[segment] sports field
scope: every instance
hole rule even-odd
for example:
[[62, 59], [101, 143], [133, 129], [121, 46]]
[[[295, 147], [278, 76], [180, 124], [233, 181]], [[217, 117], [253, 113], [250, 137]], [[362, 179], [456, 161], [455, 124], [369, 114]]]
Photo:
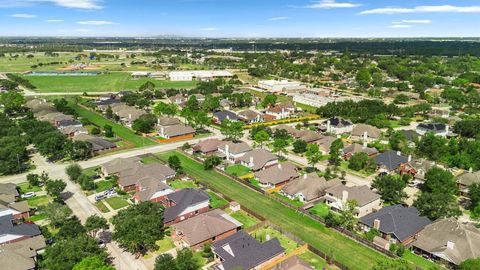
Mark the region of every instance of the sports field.
[[333, 255], [335, 259], [346, 265], [351, 269], [369, 269], [379, 260], [384, 260], [388, 258], [352, 240], [337, 232], [332, 230], [317, 222], [288, 208], [276, 201], [260, 194], [214, 171], [205, 171], [200, 163], [193, 160], [178, 152], [167, 152], [159, 154], [160, 159], [167, 160], [169, 156], [176, 154], [180, 159], [185, 172], [197, 180], [206, 184], [228, 196], [242, 205], [263, 216], [273, 223], [294, 234], [306, 242], [328, 254]]
[[76, 92], [80, 93], [87, 92], [116, 92], [124, 90], [136, 90], [143, 84], [148, 81], [154, 83], [157, 88], [192, 88], [196, 85], [195, 81], [182, 82], [157, 80], [146, 78], [136, 79], [132, 78], [131, 73], [127, 72], [112, 72], [114, 73], [102, 74], [95, 76], [22, 76], [36, 86], [35, 91], [40, 92]]

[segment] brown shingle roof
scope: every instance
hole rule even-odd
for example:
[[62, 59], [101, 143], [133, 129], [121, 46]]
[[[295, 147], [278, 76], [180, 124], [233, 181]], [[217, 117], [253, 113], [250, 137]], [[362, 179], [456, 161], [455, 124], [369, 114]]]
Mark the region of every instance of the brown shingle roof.
[[336, 179], [328, 181], [323, 177], [319, 177], [317, 173], [309, 173], [311, 174], [306, 174], [286, 184], [282, 189], [283, 192], [291, 196], [295, 196], [297, 194], [301, 194], [305, 197], [306, 201], [310, 201], [322, 197], [325, 193], [325, 189], [341, 184], [340, 180]]
[[102, 165], [101, 165], [106, 174], [110, 175], [111, 174], [115, 174], [120, 172], [124, 170], [130, 170], [134, 168], [138, 163], [141, 159], [138, 157], [132, 157], [128, 158], [118, 158], [110, 161]]
[[278, 166], [273, 166], [266, 169], [254, 173], [255, 177], [258, 179], [260, 183], [265, 184], [274, 184], [274, 185], [290, 180], [297, 178], [298, 174], [295, 165], [289, 162], [284, 163], [276, 165]]
[[353, 200], [357, 202], [357, 206], [361, 207], [367, 204], [376, 200], [380, 199], [380, 195], [372, 191], [367, 185], [359, 186], [348, 187], [344, 185], [337, 185], [330, 188], [326, 189], [326, 193], [332, 194], [334, 198], [342, 199], [343, 191], [348, 191], [348, 200]]
[[201, 153], [206, 153], [213, 152], [217, 150], [219, 145], [223, 142], [217, 139], [207, 139], [201, 141], [195, 145], [193, 146], [193, 150], [203, 152]]
[[350, 133], [354, 136], [362, 137], [364, 136], [364, 132], [367, 132], [367, 136], [370, 138], [376, 139], [380, 137], [381, 133], [382, 133], [381, 130], [373, 126], [365, 124], [358, 124], [352, 129], [352, 133]]
[[249, 163], [251, 159], [253, 162], [253, 166], [252, 168], [254, 171], [262, 169], [266, 164], [267, 163], [271, 161], [278, 160], [277, 156], [276, 156], [270, 152], [264, 149], [255, 149], [253, 150], [248, 152], [243, 156], [238, 159], [238, 161], [242, 161], [248, 163]]

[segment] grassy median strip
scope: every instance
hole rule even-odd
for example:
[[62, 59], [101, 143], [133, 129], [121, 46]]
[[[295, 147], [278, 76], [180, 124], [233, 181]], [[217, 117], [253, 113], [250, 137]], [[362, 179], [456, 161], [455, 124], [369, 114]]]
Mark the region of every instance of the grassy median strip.
[[69, 102], [69, 106], [76, 111], [79, 116], [88, 120], [102, 129], [106, 125], [112, 126], [112, 129], [115, 134], [125, 140], [135, 145], [135, 147], [140, 147], [145, 146], [156, 145], [155, 142], [147, 138], [138, 135], [133, 131], [121, 125], [111, 121], [96, 113], [80, 106], [80, 105], [76, 104], [72, 102]]
[[311, 219], [288, 208], [278, 202], [252, 190], [214, 171], [205, 171], [201, 164], [178, 152], [167, 152], [159, 154], [158, 156], [166, 161], [170, 155], [176, 154], [180, 159], [185, 172], [201, 182], [210, 186], [236, 201], [242, 205], [263, 216], [271, 222], [284, 229], [293, 233], [304, 241], [332, 256], [337, 260], [352, 269], [370, 269], [378, 260], [386, 260], [388, 258], [379, 253], [360, 244], [341, 234], [326, 227], [320, 223]]

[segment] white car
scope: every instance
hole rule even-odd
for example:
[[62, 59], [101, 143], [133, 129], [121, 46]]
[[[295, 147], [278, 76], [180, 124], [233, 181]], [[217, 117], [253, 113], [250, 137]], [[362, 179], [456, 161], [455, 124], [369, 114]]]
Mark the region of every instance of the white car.
[[31, 198], [36, 196], [35, 192], [27, 192], [23, 194], [22, 193], [21, 197], [26, 199]]

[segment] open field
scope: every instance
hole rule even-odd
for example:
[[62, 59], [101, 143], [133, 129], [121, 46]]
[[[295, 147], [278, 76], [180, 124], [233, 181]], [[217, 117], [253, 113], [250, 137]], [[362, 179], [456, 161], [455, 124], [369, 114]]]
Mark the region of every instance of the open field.
[[165, 160], [170, 156], [174, 154], [178, 155], [186, 172], [196, 179], [218, 190], [242, 205], [263, 216], [271, 222], [284, 229], [293, 233], [302, 240], [323, 251], [334, 256], [338, 260], [352, 269], [369, 269], [379, 260], [388, 259], [381, 254], [362, 245], [339, 233], [334, 231], [315, 221], [284, 206], [280, 203], [256, 192], [214, 171], [205, 171], [201, 164], [185, 156], [178, 152], [166, 152], [158, 155]]
[[129, 90], [136, 90], [143, 84], [148, 81], [150, 81], [155, 84], [157, 88], [192, 88], [196, 85], [196, 81], [180, 82], [164, 80], [158, 80], [146, 78], [136, 79], [132, 78], [130, 73], [126, 72], [113, 72], [115, 73], [102, 74], [95, 76], [22, 76], [37, 87], [34, 91], [41, 92], [76, 92], [80, 93], [87, 92], [101, 92]]
[[137, 147], [155, 145], [156, 143], [146, 138], [139, 136], [133, 131], [128, 128], [116, 123], [109, 120], [98, 114], [80, 106], [77, 104], [69, 101], [69, 106], [77, 112], [80, 117], [85, 118], [99, 127], [102, 128], [107, 124], [111, 126], [114, 134], [129, 142], [133, 144]]

